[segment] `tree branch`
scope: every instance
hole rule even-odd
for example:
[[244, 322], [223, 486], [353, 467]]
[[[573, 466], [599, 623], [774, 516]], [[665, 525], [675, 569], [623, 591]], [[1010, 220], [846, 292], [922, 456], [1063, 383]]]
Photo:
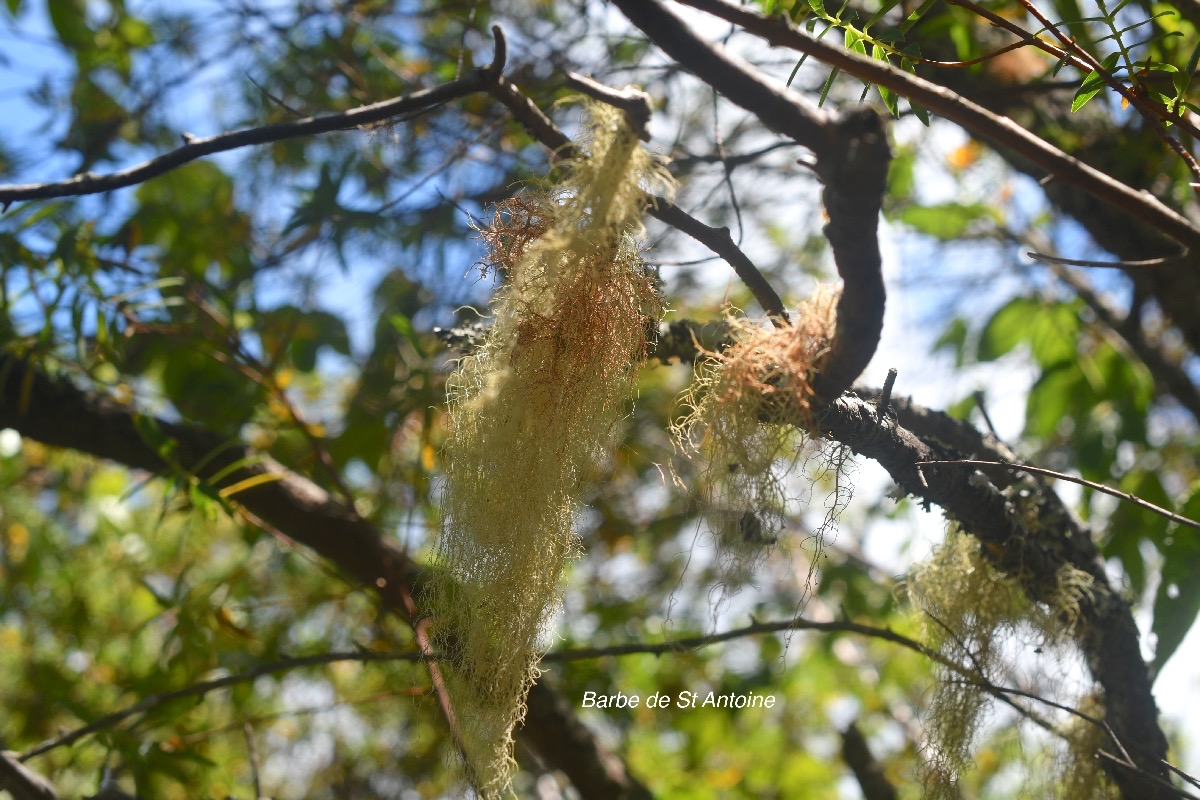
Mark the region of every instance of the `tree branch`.
[[1054, 179], [1078, 188], [1124, 211], [1190, 249], [1200, 251], [1200, 229], [1147, 193], [1137, 191], [1075, 158], [1025, 130], [1010, 119], [993, 113], [952, 91], [881, 61], [863, 57], [844, 48], [808, 36], [783, 17], [766, 17], [724, 0], [678, 0], [736, 25], [776, 46], [787, 47], [816, 58], [862, 80], [888, 88], [958, 124], [975, 134], [1010, 150], [1047, 171]]
[[507, 51], [503, 35], [498, 26], [492, 30], [496, 35], [493, 62], [463, 77], [439, 86], [415, 92], [409, 95], [347, 110], [339, 113], [230, 132], [199, 139], [184, 133], [185, 144], [181, 147], [132, 167], [109, 174], [84, 173], [60, 182], [0, 186], [0, 206], [5, 208], [14, 201], [85, 195], [106, 192], [138, 184], [203, 157], [248, 146], [354, 128], [387, 120], [401, 115], [425, 111], [455, 99], [480, 91], [486, 78], [503, 70]]
[[830, 243], [843, 287], [837, 310], [836, 332], [824, 365], [812, 383], [819, 402], [828, 402], [849, 388], [873, 356], [881, 336], [885, 297], [878, 240], [878, 216], [885, 187], [890, 153], [881, 118], [867, 106], [833, 115], [811, 105], [795, 94], [783, 91], [759, 70], [701, 38], [658, 0], [614, 0], [614, 4], [669, 56], [734, 103], [754, 114], [769, 128], [811, 149], [816, 157], [815, 171], [824, 186], [822, 198], [830, 221], [823, 230]]
[[252, 681], [259, 677], [299, 668], [351, 661], [361, 662], [376, 661], [405, 661], [418, 662], [427, 660], [425, 654], [418, 651], [397, 652], [356, 651], [352, 652], [333, 652], [309, 656], [293, 657], [258, 665], [253, 668], [211, 680], [194, 683], [176, 690], [149, 695], [139, 701], [72, 730], [60, 734], [20, 753], [17, 758], [23, 762], [57, 748], [70, 745], [95, 732], [111, 728], [130, 717], [151, 711], [175, 700], [191, 697], [203, 697], [212, 692], [235, 685]]
[[[1067, 564], [1091, 575], [1093, 592], [1080, 600], [1081, 622], [1074, 635], [1092, 674], [1105, 693], [1106, 719], [1139, 768], [1159, 777], [1166, 777], [1167, 742], [1158, 723], [1159, 712], [1151, 690], [1149, 671], [1141, 656], [1138, 631], [1129, 605], [1109, 582], [1102, 558], [1087, 528], [1067, 511], [1053, 490], [1032, 484], [1030, 496], [1045, 502], [1024, 503], [1019, 511], [993, 481], [979, 479], [981, 473], [942, 466], [918, 466], [918, 462], [954, 460], [956, 451], [923, 439], [888, 420], [879, 420], [872, 406], [857, 396], [847, 395], [828, 405], [816, 422], [822, 432], [885, 467], [902, 490], [929, 504], [934, 502], [984, 544], [983, 553], [1020, 582], [1033, 601], [1040, 602], [1047, 588], [1056, 586], [1058, 571]], [[1131, 772], [1113, 771], [1112, 775], [1126, 798], [1163, 797]], [[893, 405], [900, 409], [906, 404], [893, 398]]]
[[1102, 484], [1061, 472], [1019, 463], [970, 459], [956, 459], [924, 462], [918, 462], [918, 466], [938, 464], [972, 466], [985, 466], [1006, 469], [1012, 471], [1022, 471], [1069, 482], [1084, 486], [1093, 490], [1125, 501], [1163, 517], [1173, 522], [1200, 530], [1200, 522], [1175, 513], [1144, 500], [1132, 494]]
[[865, 800], [894, 800], [897, 796], [896, 790], [888, 781], [883, 769], [871, 751], [865, 738], [856, 723], [852, 722], [841, 734], [842, 742], [842, 758], [851, 769], [857, 780]]
[[55, 787], [43, 777], [21, 764], [16, 754], [8, 751], [0, 751], [0, 790], [7, 790], [15, 800], [58, 800], [59, 795]]
[[[248, 487], [231, 496], [241, 512], [255, 524], [306, 546], [338, 566], [352, 581], [376, 591], [385, 609], [400, 613], [414, 630], [427, 662], [434, 668], [416, 601], [428, 584], [429, 575], [357, 513], [336, 501], [323, 488], [242, 444], [202, 429], [142, 416], [103, 397], [82, 392], [66, 381], [51, 379], [22, 360], [0, 350], [0, 428], [12, 428], [27, 437], [52, 446], [68, 448], [153, 473], [181, 470], [220, 489], [239, 485]], [[598, 769], [587, 761], [598, 745], [591, 750], [574, 753], [572, 762], [554, 764], [568, 775], [609, 775], [608, 779], [580, 789], [598, 800], [636, 796], [637, 782], [623, 771], [611, 774], [608, 761]], [[549, 724], [567, 725], [562, 715], [552, 709], [538, 715]], [[544, 693], [529, 698], [531, 707], [550, 699]], [[438, 696], [444, 714], [453, 718], [444, 696]], [[430, 669], [436, 692], [440, 674]]]

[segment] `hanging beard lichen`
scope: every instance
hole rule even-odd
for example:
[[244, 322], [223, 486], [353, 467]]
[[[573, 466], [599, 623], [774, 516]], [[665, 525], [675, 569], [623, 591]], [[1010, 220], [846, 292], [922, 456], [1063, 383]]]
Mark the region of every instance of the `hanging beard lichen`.
[[[978, 540], [952, 525], [944, 542], [929, 559], [913, 568], [904, 587], [910, 600], [922, 614], [927, 640], [945, 659], [937, 668], [937, 682], [928, 711], [928, 742], [925, 796], [934, 800], [959, 797], [959, 775], [974, 764], [974, 746], [993, 699], [984, 687], [1012, 685], [1011, 676], [1005, 672], [1004, 641], [1023, 631], [1033, 634], [1041, 646], [1054, 647], [1065, 643], [1080, 622], [1080, 601], [1094, 590], [1090, 575], [1070, 565], [1062, 566], [1037, 603], [1032, 602], [1018, 579], [1001, 571], [981, 554]], [[1078, 797], [1077, 789], [1103, 786], [1093, 749], [1089, 758], [1080, 754], [1095, 742], [1077, 727], [1078, 719], [1071, 718], [1058, 734], [1066, 740], [1072, 772], [1064, 772], [1057, 791], [1061, 796]]]
[[[682, 452], [699, 455], [705, 464], [702, 502], [716, 542], [717, 580], [724, 598], [752, 580], [756, 567], [782, 530], [786, 509], [784, 481], [795, 466], [796, 428], [809, 429], [815, 396], [811, 381], [827, 354], [836, 324], [837, 289], [821, 285], [798, 309], [792, 322], [781, 327], [764, 327], [734, 316], [729, 319], [732, 344], [722, 352], [706, 353], [706, 359], [697, 363], [695, 379], [681, 400], [688, 412], [672, 429]], [[830, 509], [830, 516], [817, 534], [818, 539], [831, 524], [837, 509]], [[840, 462], [835, 453], [830, 463]], [[838, 505], [844, 500], [839, 491]]]
[[523, 196], [501, 206], [484, 238], [490, 249], [485, 265], [504, 271], [505, 282], [493, 298], [494, 323], [482, 346], [463, 359], [448, 384], [451, 433], [444, 450], [446, 481], [442, 502], [442, 527], [434, 558], [439, 570], [431, 595], [434, 646], [441, 653], [468, 775], [484, 798], [505, 794], [513, 770], [511, 729], [524, 716], [524, 697], [536, 676], [541, 643], [560, 599], [562, 570], [577, 547], [571, 530], [583, 481], [605, 457], [616, 424], [633, 391], [635, 376], [663, 308], [651, 277], [644, 268], [636, 242], [650, 192], [668, 192], [671, 180], [663, 165], [642, 148], [621, 112], [605, 105], [586, 107], [590, 139], [580, 147], [587, 154], [561, 165], [561, 180], [552, 192]]

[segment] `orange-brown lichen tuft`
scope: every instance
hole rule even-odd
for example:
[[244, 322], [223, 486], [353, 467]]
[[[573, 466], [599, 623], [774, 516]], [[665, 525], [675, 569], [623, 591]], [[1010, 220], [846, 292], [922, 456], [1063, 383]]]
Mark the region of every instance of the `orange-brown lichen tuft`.
[[758, 325], [741, 318], [730, 318], [732, 344], [722, 352], [710, 353], [696, 367], [696, 377], [681, 401], [689, 413], [673, 427], [682, 451], [700, 456], [706, 465], [702, 498], [717, 544], [718, 578], [724, 589], [732, 592], [749, 581], [757, 564], [782, 529], [786, 503], [783, 481], [795, 465], [795, 427], [810, 429], [814, 407], [813, 379], [828, 351], [836, 326], [837, 289], [823, 285], [799, 307], [791, 323], [781, 327]]

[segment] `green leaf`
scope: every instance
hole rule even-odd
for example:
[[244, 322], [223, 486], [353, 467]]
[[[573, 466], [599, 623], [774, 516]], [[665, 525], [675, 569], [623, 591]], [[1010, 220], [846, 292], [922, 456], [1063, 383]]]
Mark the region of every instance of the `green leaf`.
[[[898, 96], [891, 90], [877, 83], [876, 88], [883, 102], [894, 118], [899, 118], [898, 100]], [[877, 44], [872, 44], [872, 56], [874, 60], [880, 61], [886, 64], [890, 63], [885, 48]]]
[[262, 387], [208, 355], [188, 347], [181, 347], [164, 365], [161, 378], [164, 393], [186, 418], [223, 430], [234, 428], [248, 420], [261, 399]]
[[828, 77], [822, 87], [819, 99], [818, 106], [822, 107], [826, 99], [834, 81], [840, 70], [834, 67], [831, 71]]
[[1146, 568], [1139, 537], [1122, 535], [1122, 532], [1109, 528], [1113, 534], [1101, 549], [1105, 559], [1118, 559], [1129, 583], [1129, 588], [1134, 596], [1141, 596], [1145, 589], [1146, 579]]
[[901, 221], [919, 231], [943, 241], [960, 239], [974, 222], [992, 217], [992, 209], [981, 203], [964, 204], [954, 203], [945, 203], [928, 206], [914, 206], [904, 209], [900, 216]]
[[845, 47], [849, 50], [865, 56], [867, 54], [864, 42], [862, 36], [856, 31], [848, 27], [845, 31]]
[[1073, 305], [1064, 303], [1045, 303], [1032, 298], [1015, 298], [995, 313], [981, 334], [977, 357], [982, 361], [992, 361], [1007, 353], [1022, 342], [1029, 342], [1034, 359], [1044, 369], [1074, 361], [1077, 355], [1076, 343], [1080, 324], [1077, 312]]
[[827, 14], [825, 8], [823, 0], [808, 0], [808, 4], [809, 6], [815, 14], [822, 18], [827, 18]]
[[911, 147], [904, 147], [897, 150], [890, 164], [887, 184], [889, 197], [902, 201], [908, 199], [914, 190], [916, 178], [915, 168], [916, 164], [916, 150]]
[[[1093, 70], [1086, 77], [1074, 96], [1071, 107], [1071, 112], [1076, 112], [1105, 87], [1105, 78], [1101, 77], [1101, 71]], [[1113, 52], [1100, 63], [1105, 74], [1110, 74], [1121, 54]]]
[[70, 49], [79, 51], [95, 48], [94, 36], [86, 23], [86, 4], [81, 0], [49, 0], [47, 8], [51, 23], [61, 42]]
[[939, 352], [945, 350], [951, 350], [954, 354], [956, 367], [961, 367], [964, 362], [964, 353], [968, 332], [968, 328], [965, 321], [960, 318], [955, 318], [946, 327], [933, 346], [933, 352]]
[[315, 369], [317, 356], [321, 348], [328, 347], [344, 355], [350, 355], [349, 337], [342, 319], [323, 310], [304, 310], [288, 305], [262, 313], [260, 329], [264, 350], [273, 357], [286, 347], [294, 366], [303, 372], [311, 372]]
[[[1152, 632], [1158, 639], [1151, 668], [1155, 677], [1177, 649], [1191, 628], [1200, 612], [1200, 539], [1193, 530], [1177, 529], [1161, 548], [1164, 559], [1161, 583], [1155, 600]], [[1193, 519], [1200, 518], [1200, 487], [1196, 487], [1179, 512], [1183, 515]]]
[[1041, 304], [1040, 311], [1032, 322], [1028, 334], [1032, 353], [1038, 364], [1044, 369], [1074, 360], [1077, 355], [1077, 342], [1080, 324], [1076, 306], [1067, 303]]
[[1200, 66], [1200, 43], [1199, 41], [1193, 50], [1185, 68], [1184, 72], [1190, 76], [1195, 72], [1198, 66]]
[[143, 48], [155, 43], [154, 30], [144, 21], [136, 17], [126, 16], [120, 19], [116, 26], [116, 32], [127, 45], [132, 48]]
[[188, 492], [190, 501], [194, 509], [206, 520], [211, 522], [218, 519], [222, 510], [220, 499], [212, 487], [201, 481], [190, 484]]
[[[899, 4], [900, 0], [885, 0], [881, 4], [879, 9], [874, 13], [862, 27], [862, 30], [864, 34], [880, 19], [890, 11], [894, 7]], [[883, 41], [883, 33], [877, 37], [877, 41]]]
[[920, 6], [915, 11], [914, 10], [900, 27], [901, 33], [906, 33], [931, 9], [940, 1], [938, 0], [923, 0]]
[[1026, 405], [1026, 434], [1040, 438], [1047, 438], [1053, 435], [1064, 418], [1070, 416], [1075, 404], [1089, 401], [1094, 395], [1076, 364], [1067, 364], [1045, 372], [1031, 388]]
[[[1164, 517], [1130, 503], [1121, 502], [1112, 513], [1108, 525], [1113, 532], [1113, 538], [1133, 535], [1139, 543], [1145, 540], [1152, 542], [1161, 552], [1171, 522]], [[1167, 494], [1157, 473], [1150, 470], [1137, 468], [1131, 470], [1122, 477], [1119, 487], [1122, 491], [1164, 508], [1171, 508], [1174, 504]]]

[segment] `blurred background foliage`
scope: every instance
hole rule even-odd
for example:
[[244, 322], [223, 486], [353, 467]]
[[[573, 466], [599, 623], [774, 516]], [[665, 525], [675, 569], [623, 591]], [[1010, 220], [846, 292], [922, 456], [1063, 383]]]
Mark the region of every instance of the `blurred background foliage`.
[[[494, 203], [547, 172], [547, 153], [493, 101], [482, 93], [388, 125], [228, 152], [110, 195], [15, 204], [0, 217], [0, 346], [61, 377], [142, 411], [241, 438], [351, 504], [421, 560], [436, 524], [443, 382], [453, 358], [433, 331], [484, 316], [492, 280], [473, 268], [483, 251], [472, 230]], [[447, 81], [491, 57], [490, 25], [503, 23], [513, 52], [507, 74], [546, 110], [568, 94], [565, 71], [583, 71], [610, 85], [642, 84], [657, 101], [651, 147], [672, 158], [683, 208], [730, 230], [792, 306], [831, 274], [814, 181], [797, 159], [802, 154], [655, 53], [602, 3], [585, 0], [400, 0], [159, 3], [9, 0], [0, 18], [0, 105], [12, 123], [0, 132], [0, 181], [16, 184], [121, 168], [195, 137], [342, 110]], [[937, 119], [926, 129], [904, 102], [893, 103], [895, 160], [885, 211], [892, 313], [871, 379], [900, 364], [899, 392], [983, 424], [975, 396], [984, 391], [1003, 435], [1031, 462], [1111, 484], [1198, 518], [1196, 413], [1129, 342], [1148, 341], [1196, 383], [1198, 343], [1175, 309], [1200, 297], [1112, 271], [1083, 272], [1031, 262], [1024, 251], [1127, 259], [1111, 223], [1044, 190], [1015, 164]], [[153, 476], [0, 435], [0, 748], [21, 752], [132, 703], [299, 655], [412, 649], [412, 633], [378, 612], [371, 595], [284, 538], [238, 524], [212, 494], [178, 476]], [[666, 431], [690, 367], [648, 367], [611, 463], [602, 466], [578, 526], [586, 554], [573, 566], [551, 651], [604, 647], [807, 615], [918, 630], [894, 590], [906, 563], [925, 554], [939, 518], [885, 497], [887, 484], [865, 463], [847, 477], [859, 490], [809, 571], [834, 479], [816, 451], [806, 451], [788, 532], [749, 588], [717, 607], [712, 556], [698, 509], [699, 467], [677, 458]], [[842, 635], [800, 633], [748, 638], [693, 652], [549, 661], [546, 668], [575, 706], [585, 691], [767, 693], [780, 699], [772, 710], [580, 712], [658, 798], [853, 797], [858, 789], [838, 753], [838, 730], [857, 720], [892, 780], [919, 797], [920, 722], [930, 683], [930, 663], [890, 644]], [[249, 797], [255, 788], [272, 797], [449, 797], [461, 792], [446, 735], [420, 664], [352, 661], [289, 667], [219, 690], [162, 703], [29, 761], [70, 796], [95, 794], [107, 781], [145, 797]], [[1023, 49], [956, 70], [907, 63], [1196, 218], [1188, 172], [1143, 120], [1103, 93], [1071, 115], [1083, 76]], [[1160, 518], [1085, 491], [1076, 506], [1102, 532], [1105, 552], [1158, 639], [1158, 665], [1183, 638], [1200, 608], [1198, 547]], [[716, 318], [728, 307], [756, 309], [726, 266], [674, 231], [651, 225], [647, 260], [661, 275], [671, 317]], [[994, 30], [961, 7], [912, 4], [853, 6], [860, 24], [882, 10], [874, 40], [939, 60], [972, 60], [996, 49]], [[1033, 796], [1051, 748], [1000, 713], [989, 730], [963, 796]], [[1188, 65], [1197, 19], [1186, 10], [1148, 22], [1135, 55], [1144, 64]], [[858, 102], [862, 84], [809, 62], [795, 74], [794, 90], [838, 104]], [[519, 792], [549, 798], [574, 791], [531, 752], [519, 749]], [[796, 62], [708, 20], [706, 29], [786, 81]], [[1023, 688], [1057, 695], [1046, 678], [1073, 657], [1019, 642], [1038, 665]], [[1114, 49], [1103, 18], [1069, 28], [1099, 58]], [[1172, 5], [1132, 1], [1110, 16], [1139, 22]], [[836, 28], [810, 4], [758, 3]], [[1072, 22], [1095, 11], [1061, 0], [1045, 10]], [[1171, 79], [1153, 72], [1144, 85], [1167, 97]], [[985, 7], [1024, 21], [1016, 3], [990, 2]], [[554, 115], [570, 133], [578, 113], [561, 107]]]

